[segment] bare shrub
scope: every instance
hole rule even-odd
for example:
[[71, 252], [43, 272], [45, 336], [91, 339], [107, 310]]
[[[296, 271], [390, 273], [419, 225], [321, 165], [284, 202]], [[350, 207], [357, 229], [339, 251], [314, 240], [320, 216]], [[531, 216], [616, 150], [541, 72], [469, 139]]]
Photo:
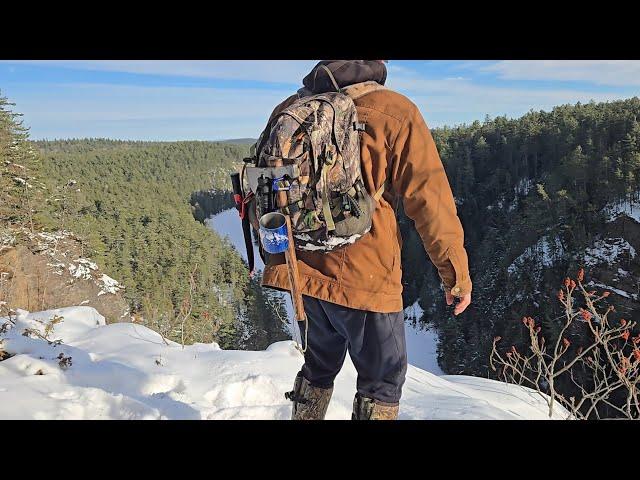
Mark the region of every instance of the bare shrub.
[[505, 350], [498, 347], [501, 337], [494, 338], [490, 361], [491, 368], [505, 381], [530, 387], [539, 392], [547, 404], [550, 418], [557, 401], [570, 412], [570, 418], [580, 419], [621, 418], [640, 419], [640, 400], [638, 393], [640, 362], [640, 335], [632, 336], [636, 323], [621, 318], [615, 322], [610, 317], [615, 310], [613, 306], [601, 307], [602, 301], [611, 294], [606, 291], [599, 294], [594, 291], [587, 291], [583, 283], [585, 273], [581, 268], [575, 280], [567, 278], [557, 296], [564, 309], [563, 314], [555, 320], [559, 323], [560, 330], [555, 341], [548, 342], [543, 334], [541, 325], [532, 317], [524, 317], [522, 321], [529, 334], [529, 352], [519, 352], [514, 345]]

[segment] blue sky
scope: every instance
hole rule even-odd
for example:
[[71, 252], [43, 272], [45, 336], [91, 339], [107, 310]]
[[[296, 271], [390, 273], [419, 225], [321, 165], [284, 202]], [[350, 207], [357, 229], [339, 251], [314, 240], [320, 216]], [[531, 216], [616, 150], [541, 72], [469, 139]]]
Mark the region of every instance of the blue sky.
[[[31, 128], [31, 139], [96, 137], [142, 140], [214, 140], [245, 137], [257, 137], [273, 107], [300, 86], [302, 78], [317, 61], [192, 61], [77, 60], [71, 61], [0, 61], [0, 93], [16, 104], [15, 111], [24, 113], [24, 123]], [[392, 61], [388, 63], [388, 86], [408, 96], [417, 104], [430, 127], [451, 126], [500, 115], [517, 117], [531, 110], [548, 110], [559, 104], [594, 101], [606, 101], [636, 96], [640, 90], [640, 61]]]

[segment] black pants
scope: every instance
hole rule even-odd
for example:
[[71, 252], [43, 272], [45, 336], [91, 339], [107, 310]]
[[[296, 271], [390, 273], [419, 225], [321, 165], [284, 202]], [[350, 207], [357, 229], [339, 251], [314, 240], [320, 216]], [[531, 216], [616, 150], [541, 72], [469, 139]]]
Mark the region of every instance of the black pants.
[[[303, 300], [308, 322], [308, 346], [302, 371], [304, 377], [315, 387], [332, 387], [335, 378], [341, 369], [348, 351], [358, 373], [357, 390], [361, 395], [384, 402], [393, 403], [399, 402], [407, 368], [407, 359], [404, 326], [404, 312], [386, 314], [353, 309], [310, 297], [304, 295]], [[304, 322], [299, 322], [299, 326], [304, 343]]]

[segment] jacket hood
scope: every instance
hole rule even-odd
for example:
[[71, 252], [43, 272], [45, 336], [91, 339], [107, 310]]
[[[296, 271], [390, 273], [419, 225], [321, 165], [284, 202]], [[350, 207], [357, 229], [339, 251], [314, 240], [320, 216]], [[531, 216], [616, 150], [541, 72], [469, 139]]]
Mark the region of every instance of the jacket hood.
[[381, 62], [374, 60], [324, 60], [319, 62], [303, 80], [303, 85], [314, 94], [322, 93], [332, 91], [336, 91], [335, 87], [329, 75], [323, 66], [329, 69], [339, 87], [343, 88], [350, 85], [367, 81], [374, 81], [384, 86], [387, 75], [386, 66]]

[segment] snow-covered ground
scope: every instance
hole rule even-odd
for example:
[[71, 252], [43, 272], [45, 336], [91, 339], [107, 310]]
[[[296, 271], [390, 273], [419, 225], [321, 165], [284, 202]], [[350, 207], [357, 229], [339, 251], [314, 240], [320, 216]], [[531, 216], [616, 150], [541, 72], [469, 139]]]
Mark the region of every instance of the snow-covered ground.
[[584, 262], [585, 266], [592, 266], [604, 263], [611, 265], [623, 258], [634, 258], [636, 255], [635, 249], [623, 238], [608, 238], [595, 241], [592, 247], [586, 249], [584, 255]]
[[[292, 342], [279, 342], [262, 351], [224, 351], [215, 344], [197, 344], [185, 347], [164, 339], [157, 333], [145, 327], [131, 323], [105, 324], [104, 318], [92, 307], [72, 307], [36, 313], [20, 311], [0, 337], [0, 350], [12, 356], [0, 362], [0, 419], [288, 419], [292, 405], [284, 397], [284, 392], [292, 389], [293, 379], [303, 361]], [[463, 376], [437, 376], [410, 365], [401, 405], [400, 419], [546, 419], [546, 405], [537, 393], [525, 388], [485, 379]], [[327, 414], [327, 419], [349, 419], [356, 378], [354, 366], [348, 360], [336, 381], [335, 392]], [[8, 320], [0, 317], [0, 332]], [[566, 412], [558, 411], [554, 418], [563, 418]]]
[[639, 223], [640, 223], [640, 200], [635, 199], [631, 201], [623, 200], [609, 204], [605, 209], [608, 221], [615, 221], [619, 217], [625, 215]]
[[638, 294], [630, 293], [620, 289], [597, 282], [592, 280], [587, 283], [588, 286], [598, 287], [629, 299], [636, 301], [638, 300]]
[[529, 247], [518, 257], [514, 261], [507, 269], [508, 273], [512, 275], [516, 273], [528, 263], [532, 259], [536, 261], [536, 268], [546, 267], [550, 266], [559, 258], [564, 254], [564, 249], [559, 239], [555, 237], [544, 236], [539, 239], [535, 245]]
[[[438, 333], [433, 329], [423, 329], [418, 325], [414, 326], [407, 323], [405, 326], [408, 358], [409, 362], [429, 372], [439, 375], [444, 374], [437, 363], [437, 351]], [[246, 254], [243, 235], [240, 221], [236, 208], [231, 208], [215, 215], [204, 221], [208, 226], [222, 236], [228, 238], [231, 243], [246, 261]], [[278, 293], [284, 299], [289, 320], [293, 318], [293, 309], [290, 294]], [[255, 270], [261, 270], [265, 267], [258, 253], [258, 247], [254, 245]], [[416, 304], [406, 308], [414, 313], [421, 308]], [[289, 329], [295, 328], [293, 335], [300, 342], [299, 332], [296, 325]], [[421, 318], [421, 314], [415, 318]]]
[[[589, 267], [601, 264], [611, 265], [624, 259], [634, 259], [637, 251], [623, 237], [596, 239], [593, 244], [582, 252], [573, 256], [581, 263]], [[524, 253], [517, 257], [507, 269], [508, 273], [512, 275], [518, 272], [533, 259], [537, 262], [530, 267], [538, 270], [542, 268], [551, 266], [566, 254], [558, 236], [552, 237], [545, 235], [538, 240], [536, 244], [525, 249]]]

